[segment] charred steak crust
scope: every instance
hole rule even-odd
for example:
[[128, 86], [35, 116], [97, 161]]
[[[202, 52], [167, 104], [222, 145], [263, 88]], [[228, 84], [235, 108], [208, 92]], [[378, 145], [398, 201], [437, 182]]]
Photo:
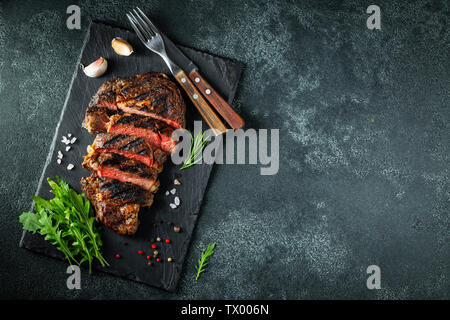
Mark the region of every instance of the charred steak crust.
[[120, 112], [109, 109], [107, 107], [96, 105], [91, 106], [93, 107], [88, 107], [86, 111], [84, 119], [82, 125], [89, 133], [94, 134], [106, 132], [110, 116], [117, 114], [122, 113]]
[[87, 108], [83, 126], [91, 133], [96, 133], [105, 132], [106, 115], [109, 116], [115, 113], [124, 112], [146, 116], [159, 120], [175, 128], [181, 128], [185, 127], [185, 117], [186, 107], [183, 99], [181, 93], [175, 83], [170, 80], [167, 75], [160, 73], [144, 73], [132, 77], [107, 81], [103, 84], [92, 98]]
[[[133, 234], [136, 232], [139, 225], [138, 214], [141, 205], [137, 203], [130, 203], [126, 202], [134, 200], [124, 198], [124, 202], [113, 202], [106, 197], [103, 199], [98, 195], [102, 193], [100, 184], [103, 182], [96, 176], [94, 175], [90, 177], [84, 177], [80, 179], [80, 184], [83, 192], [91, 202], [95, 208], [97, 218], [108, 227], [118, 234], [122, 235]], [[150, 198], [146, 200], [145, 204], [150, 206], [154, 196], [150, 193]]]

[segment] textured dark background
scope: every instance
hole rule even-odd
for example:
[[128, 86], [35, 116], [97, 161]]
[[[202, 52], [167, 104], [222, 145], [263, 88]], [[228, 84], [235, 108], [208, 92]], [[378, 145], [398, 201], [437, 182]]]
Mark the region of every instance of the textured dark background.
[[[1, 1], [0, 6], [0, 123], [1, 132], [0, 203], [0, 298], [152, 298], [184, 299], [211, 298], [264, 298], [279, 299], [344, 298], [393, 299], [450, 297], [450, 199], [449, 176], [450, 148], [450, 37], [448, 1], [342, 1], [139, 1]], [[249, 128], [280, 128], [280, 170], [276, 176], [259, 176], [259, 166], [215, 166], [178, 291], [174, 294], [102, 274], [89, 277], [84, 270], [81, 290], [70, 291], [66, 287], [66, 264], [18, 248], [21, 231], [17, 216], [30, 207], [30, 197], [35, 191], [64, 101], [90, 18], [127, 26], [123, 12], [138, 4], [177, 42], [244, 62], [246, 67], [234, 106], [246, 120]], [[194, 264], [201, 249], [211, 242], [218, 244], [208, 270], [197, 283], [194, 279]], [[77, 3], [82, 9], [82, 30], [66, 29], [66, 7]], [[382, 11], [382, 31], [368, 30], [366, 9], [369, 4], [378, 4]], [[366, 267], [373, 264], [381, 266], [382, 290], [366, 289]]]

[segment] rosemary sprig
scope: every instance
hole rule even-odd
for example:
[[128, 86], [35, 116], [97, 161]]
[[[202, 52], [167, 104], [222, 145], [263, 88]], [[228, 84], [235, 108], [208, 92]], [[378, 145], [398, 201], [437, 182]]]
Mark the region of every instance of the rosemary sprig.
[[199, 278], [200, 274], [204, 272], [206, 267], [208, 264], [209, 259], [214, 252], [213, 250], [215, 246], [215, 243], [213, 243], [209, 245], [206, 250], [201, 253], [201, 256], [198, 261], [198, 266], [194, 266], [197, 271], [196, 280]]
[[209, 139], [209, 136], [205, 137], [205, 132], [201, 133], [198, 134], [194, 139], [191, 133], [189, 132], [191, 139], [191, 147], [189, 156], [185, 159], [183, 165], [180, 169], [180, 170], [184, 169], [189, 168], [200, 162], [202, 159], [202, 154], [203, 150], [207, 143]]

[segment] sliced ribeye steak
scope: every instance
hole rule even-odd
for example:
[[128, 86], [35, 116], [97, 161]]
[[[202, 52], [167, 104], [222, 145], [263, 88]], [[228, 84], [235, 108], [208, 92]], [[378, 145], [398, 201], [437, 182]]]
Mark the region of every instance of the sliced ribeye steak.
[[99, 133], [105, 131], [105, 126], [108, 121], [108, 117], [113, 114], [123, 112], [151, 117], [161, 121], [174, 128], [185, 128], [185, 120], [186, 106], [178, 87], [164, 73], [145, 73], [122, 79], [114, 79], [110, 81], [106, 81], [92, 98], [87, 108], [83, 126], [91, 133]]

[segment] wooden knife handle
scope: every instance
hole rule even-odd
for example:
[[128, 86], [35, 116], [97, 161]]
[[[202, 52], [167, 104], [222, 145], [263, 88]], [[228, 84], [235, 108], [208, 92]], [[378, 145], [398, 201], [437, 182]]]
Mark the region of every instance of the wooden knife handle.
[[234, 129], [240, 129], [244, 127], [245, 123], [244, 121], [234, 110], [214, 89], [200, 74], [195, 68], [189, 75], [189, 76], [196, 86], [210, 103], [229, 125]]
[[177, 81], [185, 91], [191, 100], [209, 126], [213, 131], [216, 136], [226, 132], [227, 129], [223, 123], [213, 110], [208, 104], [183, 70], [182, 70], [175, 74], [175, 78]]

